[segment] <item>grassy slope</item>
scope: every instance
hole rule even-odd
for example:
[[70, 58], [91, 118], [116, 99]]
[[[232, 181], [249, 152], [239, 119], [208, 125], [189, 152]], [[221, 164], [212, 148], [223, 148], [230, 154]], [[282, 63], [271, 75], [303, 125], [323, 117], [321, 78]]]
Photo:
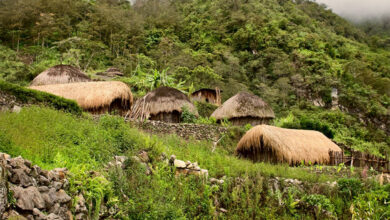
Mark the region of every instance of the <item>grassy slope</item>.
[[[231, 155], [233, 144], [221, 146], [212, 154], [210, 142], [191, 140], [187, 141], [175, 136], [151, 136], [129, 126], [119, 117], [106, 116], [95, 122], [86, 115], [80, 117], [46, 108], [30, 107], [22, 110], [19, 114], [11, 113], [0, 113], [0, 151], [8, 153], [14, 156], [20, 155], [47, 169], [66, 166], [73, 173], [70, 177], [71, 187], [69, 191], [73, 196], [83, 191], [88, 201], [92, 202], [93, 206], [89, 207], [92, 216], [99, 209], [101, 202], [110, 207], [117, 206], [121, 211], [118, 216], [132, 219], [191, 218], [212, 218], [216, 207], [214, 202], [217, 198], [221, 206], [228, 209], [229, 213], [222, 216], [231, 219], [250, 218], [254, 215], [264, 218], [290, 218], [294, 216], [308, 217], [313, 214], [294, 207], [286, 208], [288, 198], [285, 205], [278, 205], [279, 195], [283, 201], [288, 194], [271, 193], [267, 187], [269, 178], [274, 177], [295, 178], [305, 181], [305, 185], [308, 189], [307, 193], [323, 193], [325, 197], [314, 195], [318, 204], [330, 204], [329, 209], [339, 216], [349, 216], [348, 209], [353, 199], [343, 202], [343, 194], [339, 194], [322, 183], [341, 179], [336, 175], [318, 174], [306, 168], [292, 168], [285, 165], [273, 165], [261, 163], [254, 164], [249, 161], [239, 159]], [[195, 177], [181, 178], [174, 178], [171, 168], [158, 159], [163, 151], [168, 155], [173, 154], [183, 160], [197, 161], [201, 167], [209, 170], [211, 178], [226, 176], [226, 183], [219, 187], [210, 185]], [[147, 150], [152, 160], [153, 176], [144, 175], [145, 168], [130, 160], [126, 170], [103, 170], [104, 165], [115, 155], [133, 155], [142, 149]], [[295, 191], [291, 187], [292, 198], [307, 200], [306, 193]], [[367, 192], [371, 189], [381, 189], [374, 185], [364, 185]], [[240, 177], [243, 183], [239, 183], [235, 177]], [[382, 200], [378, 200], [381, 209]], [[90, 170], [96, 171], [92, 176]], [[336, 174], [337, 168], [332, 168]], [[295, 214], [290, 213], [291, 208]], [[349, 176], [349, 172], [344, 173]], [[353, 176], [358, 176], [356, 172]]]

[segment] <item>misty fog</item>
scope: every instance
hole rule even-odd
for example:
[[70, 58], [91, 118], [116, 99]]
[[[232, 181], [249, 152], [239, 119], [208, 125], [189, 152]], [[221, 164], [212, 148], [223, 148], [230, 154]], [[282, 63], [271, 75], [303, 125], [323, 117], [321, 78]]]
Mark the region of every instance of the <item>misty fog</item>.
[[379, 18], [385, 16], [390, 16], [390, 0], [314, 0], [319, 3], [323, 3], [333, 10], [332, 11], [348, 19], [351, 19], [358, 22], [363, 20], [375, 18]]

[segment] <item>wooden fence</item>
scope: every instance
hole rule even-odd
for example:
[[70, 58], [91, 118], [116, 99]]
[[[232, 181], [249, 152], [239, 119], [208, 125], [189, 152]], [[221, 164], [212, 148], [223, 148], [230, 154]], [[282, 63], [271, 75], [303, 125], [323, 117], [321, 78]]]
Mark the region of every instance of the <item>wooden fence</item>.
[[369, 168], [373, 167], [372, 168], [378, 171], [388, 173], [390, 172], [390, 162], [386, 159], [375, 156], [357, 151], [350, 150], [351, 154], [352, 155], [348, 156], [344, 155], [344, 152], [339, 152], [329, 151], [330, 161], [330, 165], [336, 166], [342, 163], [343, 163], [347, 166], [363, 167], [367, 166]]

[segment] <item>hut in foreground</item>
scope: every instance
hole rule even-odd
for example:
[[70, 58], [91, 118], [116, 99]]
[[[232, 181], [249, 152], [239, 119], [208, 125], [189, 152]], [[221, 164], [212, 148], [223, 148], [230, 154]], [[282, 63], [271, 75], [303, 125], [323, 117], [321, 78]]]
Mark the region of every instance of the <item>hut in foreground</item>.
[[193, 101], [204, 102], [212, 104], [219, 106], [221, 105], [221, 91], [219, 88], [213, 89], [204, 88], [196, 91], [191, 94], [191, 98]]
[[317, 131], [305, 130], [287, 129], [266, 125], [260, 125], [251, 129], [245, 134], [237, 145], [236, 152], [239, 156], [250, 159], [256, 162], [285, 163], [292, 165], [297, 165], [302, 163], [309, 164], [329, 164], [331, 160], [330, 158], [329, 151], [336, 152], [342, 152], [341, 148], [334, 143], [323, 134]]
[[30, 86], [31, 89], [42, 91], [76, 101], [84, 110], [96, 114], [100, 114], [108, 112], [111, 113], [118, 113], [122, 115], [129, 111], [133, 102], [133, 97], [130, 89], [125, 83], [116, 81], [112, 81], [108, 82], [88, 82], [65, 84], [50, 85], [38, 86]]
[[132, 108], [131, 117], [135, 119], [139, 119], [143, 120], [147, 119], [151, 120], [155, 120], [173, 123], [179, 123], [181, 120], [181, 114], [185, 105], [191, 113], [198, 115], [197, 111], [195, 107], [190, 101], [188, 97], [183, 93], [176, 89], [168, 87], [160, 87], [148, 93], [143, 97], [137, 100]]
[[274, 113], [271, 107], [259, 97], [249, 93], [245, 92], [240, 92], [223, 103], [223, 105], [216, 109], [211, 116], [215, 118], [219, 121], [224, 119], [228, 119], [234, 125], [239, 126], [249, 124], [253, 125], [266, 124], [275, 117]]
[[92, 80], [83, 72], [79, 69], [75, 67], [68, 65], [56, 65], [46, 70], [35, 77], [31, 83], [31, 86], [52, 85], [50, 84], [62, 84], [80, 82], [88, 82]]

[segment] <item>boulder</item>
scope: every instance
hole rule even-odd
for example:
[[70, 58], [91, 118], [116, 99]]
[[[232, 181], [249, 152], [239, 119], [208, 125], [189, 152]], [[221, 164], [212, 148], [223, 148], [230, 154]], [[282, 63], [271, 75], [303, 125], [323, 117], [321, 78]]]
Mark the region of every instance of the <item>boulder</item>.
[[138, 155], [138, 156], [142, 162], [146, 163], [150, 162], [150, 159], [147, 152], [145, 151], [141, 151]]
[[33, 185], [33, 181], [31, 177], [27, 175], [26, 170], [22, 168], [20, 168], [12, 170], [12, 175], [10, 179], [11, 183], [16, 184], [18, 184], [24, 187], [27, 187]]
[[177, 168], [182, 168], [182, 169], [186, 168], [186, 163], [184, 161], [175, 159], [173, 164], [175, 164], [173, 165]]
[[10, 188], [13, 192], [16, 200], [16, 206], [19, 208], [23, 210], [27, 210], [32, 211], [34, 208], [43, 209], [45, 208], [45, 202], [40, 193], [37, 187], [31, 186], [27, 188], [23, 188], [18, 186], [14, 186]]

